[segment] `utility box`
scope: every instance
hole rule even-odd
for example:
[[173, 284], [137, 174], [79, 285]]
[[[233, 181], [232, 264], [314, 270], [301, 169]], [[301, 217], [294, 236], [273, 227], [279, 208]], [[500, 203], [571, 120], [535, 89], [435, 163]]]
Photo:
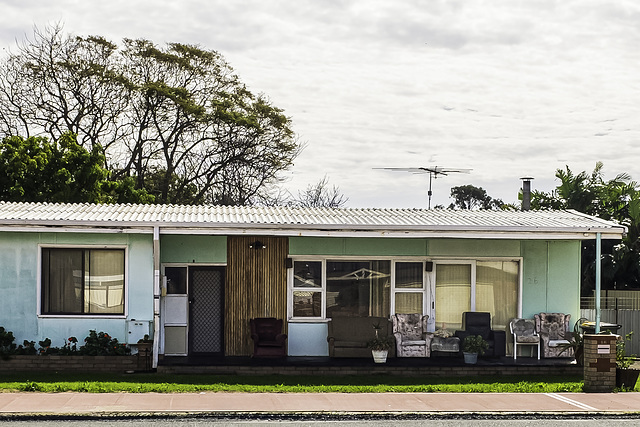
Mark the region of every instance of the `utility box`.
[[150, 330], [151, 321], [147, 320], [140, 320], [132, 319], [127, 321], [127, 344], [137, 344], [139, 340], [143, 339], [145, 335], [149, 335], [151, 338], [151, 328]]
[[612, 392], [616, 385], [616, 341], [617, 335], [585, 334], [584, 337], [584, 392]]

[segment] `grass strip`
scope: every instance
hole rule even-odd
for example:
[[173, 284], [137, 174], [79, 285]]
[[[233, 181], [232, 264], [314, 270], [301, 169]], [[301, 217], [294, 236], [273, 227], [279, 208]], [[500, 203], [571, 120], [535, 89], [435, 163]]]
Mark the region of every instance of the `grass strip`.
[[428, 378], [402, 377], [382, 375], [372, 376], [242, 376], [220, 375], [179, 375], [133, 374], [118, 376], [94, 374], [44, 373], [18, 373], [0, 376], [0, 391], [5, 392], [27, 391], [40, 392], [69, 392], [112, 393], [116, 392], [139, 393], [247, 392], [254, 393], [380, 393], [441, 392], [456, 393], [461, 392], [484, 393], [535, 393], [582, 392], [583, 382], [580, 377], [505, 377]]

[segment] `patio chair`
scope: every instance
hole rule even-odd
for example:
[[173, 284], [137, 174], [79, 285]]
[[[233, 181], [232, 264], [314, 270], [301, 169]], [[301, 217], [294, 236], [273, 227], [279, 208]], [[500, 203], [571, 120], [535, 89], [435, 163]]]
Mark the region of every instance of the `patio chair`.
[[429, 357], [431, 340], [433, 335], [427, 332], [427, 322], [429, 315], [415, 314], [395, 314], [392, 316], [393, 332], [396, 342], [396, 351], [397, 357]]
[[571, 315], [562, 313], [540, 313], [534, 315], [536, 330], [542, 342], [542, 353], [544, 358], [567, 357], [575, 357], [575, 352], [572, 343], [574, 343], [573, 333], [570, 330], [570, 321]]
[[500, 357], [506, 355], [506, 332], [491, 329], [491, 314], [487, 312], [464, 312], [462, 315], [462, 323], [464, 330], [455, 331], [455, 336], [460, 337], [460, 343], [461, 349], [465, 338], [470, 335], [479, 335], [488, 342], [489, 347], [485, 352], [486, 356]]
[[510, 330], [513, 336], [513, 356], [514, 360], [517, 359], [517, 352], [518, 346], [524, 345], [537, 347], [537, 358], [540, 359], [540, 338], [535, 329], [535, 320], [533, 319], [514, 318], [510, 322]]
[[282, 319], [270, 318], [257, 318], [250, 319], [251, 337], [254, 343], [253, 357], [285, 357], [287, 353], [286, 348], [286, 343], [287, 335], [282, 333], [283, 323]]

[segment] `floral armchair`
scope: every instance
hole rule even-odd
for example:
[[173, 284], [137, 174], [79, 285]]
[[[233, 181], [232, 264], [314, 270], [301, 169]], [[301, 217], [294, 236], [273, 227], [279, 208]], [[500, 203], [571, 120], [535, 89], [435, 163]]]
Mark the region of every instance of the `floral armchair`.
[[397, 357], [430, 357], [430, 346], [433, 335], [427, 332], [427, 325], [428, 315], [417, 314], [394, 314], [392, 317], [393, 331], [396, 341], [396, 351]]
[[574, 341], [573, 334], [570, 330], [570, 314], [556, 313], [540, 313], [534, 315], [536, 330], [539, 335], [542, 342], [542, 349], [543, 357], [547, 358], [562, 357], [574, 357], [574, 350], [570, 345]]

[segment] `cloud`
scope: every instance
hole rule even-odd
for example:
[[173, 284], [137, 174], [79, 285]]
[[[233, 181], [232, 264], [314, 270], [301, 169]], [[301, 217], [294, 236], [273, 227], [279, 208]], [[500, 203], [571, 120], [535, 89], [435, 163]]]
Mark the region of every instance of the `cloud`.
[[628, 172], [640, 180], [640, 167], [635, 159], [640, 158], [640, 126], [636, 103], [640, 97], [640, 50], [640, 5], [634, 0], [505, 0], [341, 1], [283, 0], [193, 1], [115, 1], [104, 3], [52, 0], [45, 3], [28, 0], [21, 2], [1, 1], [0, 42], [4, 47], [31, 31], [31, 27], [62, 19], [66, 30], [78, 34], [101, 34], [117, 42], [124, 37], [144, 37], [159, 43], [170, 41], [196, 44], [221, 52], [252, 91], [263, 92], [291, 118], [302, 141], [309, 143], [291, 172], [289, 185], [293, 192], [325, 176], [350, 197], [350, 206], [426, 206], [425, 178], [373, 170], [374, 166], [425, 166], [435, 161], [442, 166], [474, 169], [470, 175], [442, 177], [434, 188], [434, 199], [447, 206], [450, 186], [472, 184], [485, 188], [491, 196], [515, 202], [522, 174], [533, 175], [538, 189], [551, 190], [555, 169], [568, 164], [573, 171], [590, 170], [601, 159], [610, 173]]

